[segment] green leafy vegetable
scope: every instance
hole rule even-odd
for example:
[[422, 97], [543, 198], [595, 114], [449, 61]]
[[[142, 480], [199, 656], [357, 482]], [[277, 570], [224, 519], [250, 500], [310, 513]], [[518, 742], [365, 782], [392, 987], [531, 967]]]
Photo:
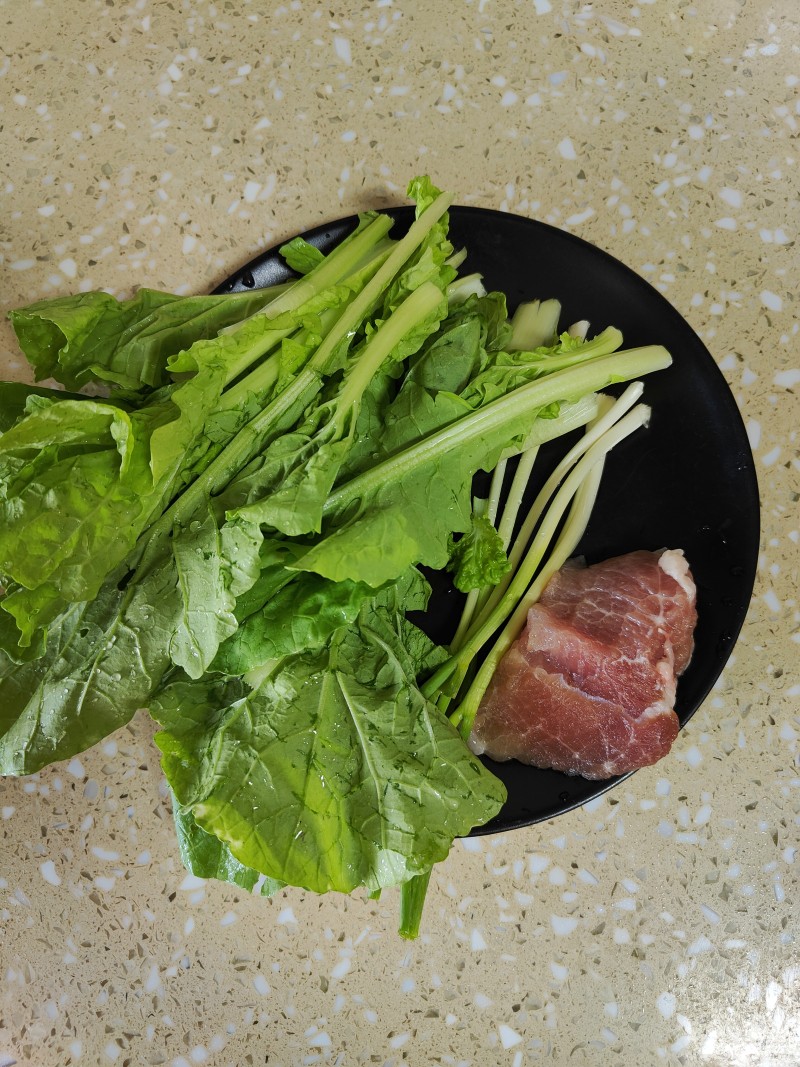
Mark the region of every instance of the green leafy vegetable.
[[48, 400], [55, 402], [68, 399], [75, 400], [86, 400], [91, 399], [80, 394], [69, 393], [59, 390], [27, 385], [21, 382], [0, 382], [0, 436], [12, 428], [19, 419], [23, 418], [29, 409], [29, 400], [36, 398]]
[[374, 604], [361, 610], [356, 628], [340, 628], [324, 649], [286, 658], [254, 690], [226, 703], [228, 695], [206, 684], [176, 682], [164, 689], [152, 704], [152, 713], [165, 729], [155, 737], [164, 754], [164, 770], [180, 803], [190, 809], [198, 825], [224, 842], [238, 861], [277, 880], [320, 892], [331, 890], [349, 892], [361, 885], [373, 890], [401, 883], [446, 856], [454, 838], [497, 813], [504, 799], [504, 788], [470, 755], [448, 721], [421, 694], [415, 682], [415, 668], [386, 612]]
[[179, 850], [182, 862], [191, 873], [200, 878], [225, 881], [251, 892], [255, 889], [263, 896], [272, 896], [283, 887], [283, 883], [266, 877], [238, 862], [224, 843], [198, 826], [189, 810], [182, 807], [173, 795], [173, 813]]
[[258, 611], [248, 616], [221, 646], [212, 666], [212, 670], [231, 675], [243, 675], [292, 653], [322, 647], [335, 631], [354, 622], [364, 601], [376, 592], [364, 583], [349, 581], [333, 582], [311, 573], [299, 575], [284, 570], [285, 582]]
[[356, 351], [344, 375], [340, 392], [335, 398], [315, 409], [298, 432], [285, 436], [268, 450], [262, 468], [259, 501], [236, 510], [235, 514], [292, 535], [320, 532], [324, 505], [348, 451], [362, 395], [386, 359], [400, 360], [409, 353], [437, 326], [443, 303], [442, 293], [436, 286], [426, 282], [409, 296], [392, 316], [380, 325]]
[[28, 412], [0, 438], [0, 571], [31, 590], [55, 578], [64, 598], [72, 603], [95, 596], [105, 574], [119, 563], [130, 550], [159, 497], [150, 468], [149, 440], [153, 424], [145, 417], [96, 400], [54, 402], [33, 396], [28, 402]]
[[280, 252], [289, 267], [301, 274], [307, 274], [322, 261], [324, 257], [321, 251], [301, 237], [297, 237], [280, 247]]
[[496, 586], [510, 569], [502, 540], [495, 527], [484, 513], [473, 510], [470, 528], [465, 535], [452, 545], [448, 567], [454, 574], [454, 585], [463, 592], [481, 588], [488, 585]]
[[0, 649], [0, 771], [4, 774], [29, 774], [56, 760], [68, 758], [88, 748], [130, 720], [137, 709], [145, 706], [170, 665], [168, 648], [179, 609], [173, 577], [169, 570], [159, 569], [132, 589], [119, 590], [113, 578], [105, 583], [93, 601], [68, 607], [50, 626], [45, 652], [37, 659], [18, 663]]
[[[525, 605], [585, 525], [606, 450], [644, 421], [642, 409], [610, 411], [599, 389], [667, 367], [670, 356], [657, 346], [626, 352], [612, 327], [587, 340], [584, 326], [559, 334], [556, 301], [528, 304], [509, 318], [504, 294], [486, 292], [478, 275], [457, 276], [466, 250], [455, 252], [447, 234], [450, 197], [422, 176], [408, 186], [417, 211], [407, 232], [392, 239], [390, 217], [366, 212], [350, 235], [325, 254], [298, 237], [281, 248], [295, 279], [267, 290], [208, 297], [178, 297], [145, 289], [123, 302], [101, 292], [41, 301], [10, 316], [21, 346], [39, 377], [53, 377], [71, 390], [102, 382], [108, 398], [5, 382], [0, 392], [0, 773], [27, 774], [86, 749], [148, 707], [156, 720], [182, 861], [194, 873], [267, 894], [289, 885], [320, 892], [401, 888], [401, 934], [416, 937], [432, 867], [446, 856], [455, 838], [492, 819], [504, 803], [505, 789], [464, 744], [482, 690]], [[428, 619], [430, 588], [421, 568], [450, 569], [468, 602], [448, 649], [436, 644], [415, 622]], [[589, 424], [583, 446], [569, 450], [526, 517], [517, 518], [537, 445]], [[488, 502], [473, 502], [473, 478], [480, 471], [495, 472]], [[507, 460], [523, 454], [509, 492], [502, 490]]]
[[269, 290], [255, 290], [224, 295], [180, 297], [143, 288], [132, 299], [119, 301], [102, 291], [44, 300], [10, 313], [11, 322], [23, 351], [37, 374], [37, 379], [54, 378], [70, 389], [77, 389], [89, 382], [109, 383], [135, 390], [145, 387], [155, 388], [164, 384], [167, 359], [200, 339], [214, 337], [223, 328], [264, 306], [275, 293]]

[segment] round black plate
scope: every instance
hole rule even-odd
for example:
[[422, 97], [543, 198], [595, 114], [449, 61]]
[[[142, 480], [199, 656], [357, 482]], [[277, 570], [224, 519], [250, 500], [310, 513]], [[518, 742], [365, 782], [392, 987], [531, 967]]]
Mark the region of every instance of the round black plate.
[[[759, 496], [752, 455], [738, 408], [721, 372], [694, 331], [656, 289], [609, 254], [563, 231], [529, 219], [487, 209], [455, 207], [450, 210], [450, 237], [455, 247], [469, 250], [461, 273], [481, 272], [487, 288], [505, 292], [511, 312], [521, 300], [556, 297], [562, 304], [562, 329], [578, 319], [589, 319], [592, 334], [611, 324], [623, 331], [625, 348], [654, 343], [665, 345], [675, 360], [670, 368], [648, 377], [643, 399], [652, 406], [651, 424], [613, 451], [608, 460], [598, 501], [579, 552], [592, 562], [637, 549], [683, 548], [699, 589], [695, 654], [678, 686], [676, 710], [683, 726], [706, 697], [729, 657], [745, 617], [753, 589], [759, 541]], [[508, 786], [508, 801], [496, 818], [473, 833], [493, 833], [552, 818], [603, 793], [623, 779], [594, 782], [519, 764], [484, 762]], [[218, 292], [274, 284], [292, 276], [275, 249], [258, 257], [220, 286]], [[324, 251], [351, 231], [357, 219], [347, 217], [302, 235]], [[433, 598], [434, 630], [440, 625], [442, 640], [451, 632], [456, 607], [451, 590], [438, 589]], [[414, 216], [412, 207], [389, 210], [396, 221], [394, 230], [402, 234]], [[537, 482], [565, 445], [563, 439], [537, 462]]]

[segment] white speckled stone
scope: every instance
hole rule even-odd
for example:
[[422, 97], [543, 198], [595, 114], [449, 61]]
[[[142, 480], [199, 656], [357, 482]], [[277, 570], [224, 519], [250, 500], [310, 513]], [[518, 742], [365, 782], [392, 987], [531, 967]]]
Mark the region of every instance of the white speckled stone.
[[[175, 1065], [411, 1064], [786, 1067], [800, 1063], [800, 977], [797, 906], [800, 896], [799, 459], [797, 390], [800, 385], [798, 107], [800, 21], [795, 2], [496, 0], [259, 3], [194, 0], [6, 0], [0, 61], [1, 272], [4, 309], [44, 296], [102, 287], [120, 296], [144, 284], [180, 292], [206, 291], [261, 249], [325, 219], [399, 201], [408, 178], [425, 170], [463, 203], [502, 208], [564, 227], [612, 252], [654, 284], [680, 310], [714, 353], [742, 409], [756, 457], [763, 504], [762, 553], [754, 602], [733, 658], [667, 760], [556, 822], [457, 846], [433, 876], [422, 938], [411, 945], [396, 938], [396, 893], [377, 901], [286, 892], [269, 901], [187, 876], [181, 867], [149, 719], [141, 714], [107, 744], [26, 780], [0, 782], [0, 1064]], [[6, 323], [0, 341], [3, 376], [23, 379], [28, 374]]]

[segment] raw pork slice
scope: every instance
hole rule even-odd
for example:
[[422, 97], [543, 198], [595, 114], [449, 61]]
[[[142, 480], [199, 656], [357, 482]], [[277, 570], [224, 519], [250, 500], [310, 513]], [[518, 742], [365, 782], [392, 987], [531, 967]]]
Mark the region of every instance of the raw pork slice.
[[655, 762], [667, 754], [680, 728], [674, 709], [676, 680], [690, 662], [696, 618], [696, 588], [682, 551], [670, 550], [661, 552], [639, 551], [587, 567], [569, 563], [550, 580], [539, 602], [530, 609], [525, 629], [501, 661], [477, 713], [470, 740], [473, 751], [501, 761], [511, 759], [592, 779], [609, 778]]

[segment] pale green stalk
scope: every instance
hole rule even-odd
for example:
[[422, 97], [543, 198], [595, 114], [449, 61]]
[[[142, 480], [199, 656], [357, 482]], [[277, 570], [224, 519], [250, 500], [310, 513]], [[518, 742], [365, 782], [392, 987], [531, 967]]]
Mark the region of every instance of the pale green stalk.
[[632, 382], [616, 401], [609, 397], [601, 394], [599, 400], [601, 407], [598, 415], [586, 432], [561, 460], [541, 489], [530, 509], [509, 552], [510, 571], [491, 592], [485, 603], [481, 605], [481, 615], [491, 612], [504, 594], [535, 529], [556, 488], [570, 469], [596, 442], [612, 426], [638, 401], [643, 391], [643, 382]]
[[370, 281], [345, 309], [334, 327], [322, 342], [309, 365], [315, 370], [322, 370], [340, 343], [352, 335], [370, 309], [403, 266], [452, 203], [452, 194], [442, 192], [412, 224], [407, 233], [396, 245]]
[[480, 603], [480, 595], [483, 590], [479, 589], [472, 589], [467, 594], [457, 629], [449, 646], [451, 653], [455, 652], [460, 648], [461, 644], [467, 633]]
[[381, 486], [399, 478], [442, 453], [494, 432], [516, 415], [528, 412], [532, 415], [540, 409], [558, 401], [570, 401], [604, 388], [615, 382], [624, 381], [668, 367], [673, 361], [665, 348], [653, 345], [618, 353], [548, 375], [521, 387], [432, 434], [343, 484], [330, 495], [324, 507], [324, 515], [329, 516], [337, 513], [363, 497], [377, 491]]
[[531, 351], [539, 347], [552, 344], [557, 335], [558, 322], [561, 308], [558, 300], [551, 300], [542, 301], [536, 300], [523, 303], [518, 306], [511, 319], [512, 333], [507, 347], [509, 351]]
[[498, 462], [494, 469], [490, 485], [490, 490], [487, 505], [486, 516], [491, 523], [495, 525], [504, 481], [508, 459], [503, 456]]
[[[365, 256], [361, 246], [355, 247], [360, 235], [352, 241], [351, 251], [360, 252], [359, 258], [354, 262], [351, 257], [336, 256], [340, 248], [333, 250], [327, 259], [305, 277], [302, 282], [316, 277], [316, 284], [310, 292], [307, 287], [300, 291], [298, 282], [280, 295], [280, 301], [288, 301], [293, 292], [297, 295], [307, 294], [304, 301], [277, 313], [270, 313], [277, 299], [249, 318], [261, 316], [271, 319], [280, 314], [300, 312], [304, 303], [318, 296], [331, 286], [361, 276], [368, 280], [388, 258], [392, 243], [381, 240], [370, 248]], [[226, 378], [226, 385], [232, 383], [257, 360], [276, 349], [282, 340], [296, 331], [299, 327], [295, 323], [287, 328], [271, 330], [263, 334], [231, 365]], [[333, 308], [321, 313], [321, 318], [328, 314], [328, 329], [341, 312], [339, 308]], [[334, 272], [322, 273], [330, 260], [336, 269], [333, 281], [327, 285], [323, 284]], [[226, 329], [232, 331], [240, 328], [247, 319]], [[258, 392], [264, 387], [259, 385]], [[369, 227], [363, 233], [368, 234]]]
[[596, 393], [590, 393], [576, 400], [559, 402], [559, 413], [557, 419], [535, 418], [524, 441], [517, 446], [507, 449], [502, 458], [512, 458], [529, 449], [584, 427], [596, 417], [598, 401]]
[[[569, 504], [589, 472], [615, 445], [648, 421], [649, 409], [641, 404], [605, 433], [581, 459], [563, 483], [547, 511], [526, 554], [520, 563], [504, 595], [494, 608], [473, 626], [460, 650], [439, 668], [425, 684], [423, 691], [428, 695], [435, 692], [450, 675], [468, 665], [496, 630], [504, 624], [509, 615], [522, 600], [539, 567]], [[468, 721], [465, 736], [468, 734], [480, 699], [479, 695]], [[487, 675], [482, 666], [480, 673], [487, 685], [493, 671]], [[458, 718], [466, 722], [468, 717], [461, 713]]]
[[403, 938], [412, 940], [418, 937], [423, 908], [431, 873], [431, 869], [423, 873], [415, 876], [401, 886], [401, 900], [399, 933]]
[[[507, 550], [524, 491], [529, 479], [539, 448], [538, 443], [522, 454], [513, 477], [509, 493], [498, 528], [498, 533], [505, 549]], [[457, 651], [469, 627], [476, 612], [480, 610], [490, 595], [490, 587], [470, 590], [466, 597], [458, 627], [450, 644], [451, 651]], [[486, 514], [496, 526], [496, 507], [493, 516]], [[497, 467], [502, 463], [505, 470], [505, 460], [501, 460]]]
[[[358, 266], [366, 255], [386, 236], [392, 225], [391, 216], [379, 215], [360, 231], [338, 245], [308, 274], [298, 279], [285, 291], [249, 318], [262, 315], [272, 319], [284, 313], [294, 311], [324, 290], [338, 283]], [[245, 319], [222, 332], [234, 332], [250, 319]]]
[[567, 329], [567, 333], [574, 338], [585, 340], [590, 326], [589, 320], [579, 320], [574, 323]]
[[456, 279], [448, 285], [446, 292], [448, 304], [452, 306], [461, 303], [470, 296], [483, 296], [487, 293], [481, 276], [478, 272]]
[[508, 551], [515, 524], [540, 446], [537, 444], [522, 453], [513, 477], [508, 496], [498, 528], [498, 532], [505, 550]]
[[[266, 395], [276, 383], [280, 375], [281, 367], [280, 352], [274, 352], [246, 376], [224, 391], [215, 410], [219, 412], [241, 408], [251, 394]], [[338, 310], [334, 308], [322, 312], [319, 317], [320, 323], [320, 332], [323, 337], [332, 327], [336, 320]], [[301, 337], [304, 332], [301, 328], [296, 336]], [[281, 331], [282, 335], [291, 331]]]
[[451, 723], [460, 729], [465, 739], [469, 736], [480, 702], [501, 660], [521, 631], [525, 623], [530, 607], [539, 600], [548, 582], [573, 555], [586, 529], [595, 503], [603, 472], [605, 455], [589, 471], [576, 490], [567, 520], [549, 557], [504, 627], [486, 659], [479, 669], [459, 706], [450, 717]]
[[352, 423], [365, 390], [380, 367], [409, 331], [429, 317], [443, 301], [442, 291], [432, 282], [425, 282], [414, 290], [370, 338], [351, 373], [347, 376], [336, 402], [336, 413], [332, 421], [342, 433], [347, 422]]
[[461, 249], [454, 251], [451, 256], [446, 259], [446, 264], [451, 267], [456, 269], [460, 267], [467, 257], [468, 253], [466, 248], [461, 248]]

